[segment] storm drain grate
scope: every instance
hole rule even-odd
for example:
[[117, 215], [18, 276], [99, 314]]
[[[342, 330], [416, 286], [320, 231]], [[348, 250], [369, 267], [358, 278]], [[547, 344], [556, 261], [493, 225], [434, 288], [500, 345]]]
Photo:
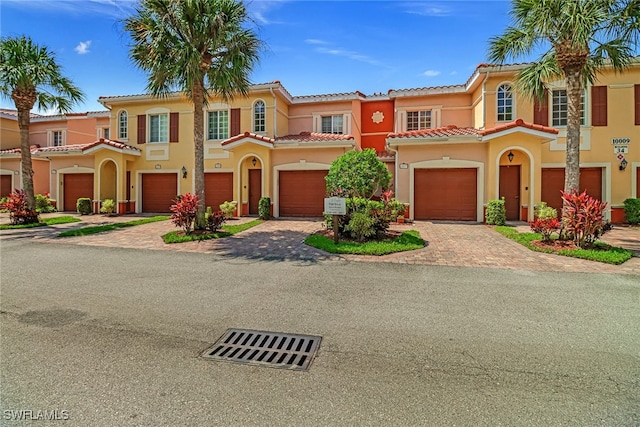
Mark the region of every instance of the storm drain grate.
[[202, 357], [208, 359], [294, 370], [307, 370], [320, 344], [322, 338], [317, 336], [237, 329], [228, 329], [215, 344], [204, 351]]

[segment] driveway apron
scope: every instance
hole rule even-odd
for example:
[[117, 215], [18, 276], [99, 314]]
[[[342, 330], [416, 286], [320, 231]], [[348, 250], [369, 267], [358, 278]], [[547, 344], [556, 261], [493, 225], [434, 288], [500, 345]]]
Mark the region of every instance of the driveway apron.
[[[640, 258], [636, 256], [620, 266], [531, 251], [523, 246], [502, 236], [489, 226], [475, 223], [417, 221], [411, 224], [392, 224], [391, 230], [403, 231], [412, 229], [418, 231], [427, 244], [423, 249], [381, 256], [335, 255], [304, 245], [304, 238], [323, 227], [322, 221], [318, 219], [279, 219], [268, 221], [241, 233], [227, 238], [165, 245], [160, 236], [176, 229], [168, 220], [93, 235], [78, 237], [56, 238], [57, 233], [74, 225], [47, 227], [48, 231], [32, 231], [31, 237], [41, 242], [172, 251], [210, 253], [219, 256], [241, 260], [295, 261], [312, 262], [339, 260], [354, 262], [381, 262], [407, 264], [502, 268], [516, 270], [638, 274], [640, 270]], [[613, 230], [608, 236], [610, 240], [602, 239], [612, 244], [620, 244], [633, 250], [640, 240], [640, 229], [627, 227]], [[28, 237], [29, 230], [7, 230], [0, 233], [0, 238]], [[253, 219], [244, 217], [229, 222], [233, 224], [239, 224]]]

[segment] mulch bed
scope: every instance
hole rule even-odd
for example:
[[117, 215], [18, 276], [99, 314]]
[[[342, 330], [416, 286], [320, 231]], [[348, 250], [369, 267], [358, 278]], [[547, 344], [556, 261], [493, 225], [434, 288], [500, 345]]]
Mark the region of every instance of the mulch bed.
[[[538, 240], [529, 242], [537, 248], [545, 250], [550, 250], [556, 252], [562, 250], [574, 250], [581, 249], [573, 241], [569, 240], [563, 240], [555, 239], [550, 241], [546, 241]], [[588, 249], [599, 250], [607, 250], [611, 247], [607, 245], [603, 245], [590, 248]]]

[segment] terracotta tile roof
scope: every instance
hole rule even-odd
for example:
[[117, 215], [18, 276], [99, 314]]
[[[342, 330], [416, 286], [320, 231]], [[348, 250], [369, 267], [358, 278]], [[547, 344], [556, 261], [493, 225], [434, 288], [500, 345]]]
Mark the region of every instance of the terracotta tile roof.
[[245, 138], [251, 138], [260, 141], [268, 143], [273, 144], [274, 139], [264, 136], [249, 132], [245, 132], [244, 134], [240, 134], [234, 137], [228, 139], [222, 142], [221, 145], [224, 146], [241, 140]]
[[101, 138], [94, 142], [89, 144], [85, 144], [83, 151], [100, 145], [102, 144], [110, 146], [116, 148], [124, 150], [128, 150], [138, 152], [142, 151], [136, 147], [132, 146], [116, 140], [112, 140], [103, 138]]
[[[59, 152], [84, 151], [102, 144], [123, 150], [129, 150], [135, 152], [141, 152], [138, 148], [116, 141], [100, 138], [100, 139], [91, 143], [83, 144], [77, 144], [57, 146], [49, 146], [43, 147], [37, 146], [32, 146], [32, 153], [37, 154]], [[17, 152], [21, 151], [16, 148]]]
[[379, 160], [384, 161], [390, 161], [395, 159], [395, 153], [391, 151], [377, 151], [376, 154]]
[[[4, 154], [21, 153], [21, 148], [19, 147], [15, 148], [2, 150], [0, 150], [0, 154]], [[40, 144], [30, 145], [30, 151], [33, 152], [39, 148], [40, 148]]]
[[480, 136], [479, 130], [472, 128], [459, 128], [454, 125], [437, 128], [403, 132], [397, 133], [391, 133], [386, 137], [391, 138], [445, 138], [459, 136]]
[[300, 134], [294, 135], [289, 135], [276, 138], [275, 142], [286, 141], [309, 142], [336, 141], [343, 141], [354, 140], [353, 135], [337, 134], [321, 133], [301, 132]]
[[495, 127], [479, 131], [479, 134], [483, 136], [511, 129], [518, 127], [522, 127], [538, 131], [550, 133], [554, 134], [558, 134], [558, 129], [537, 124], [528, 123], [521, 119], [514, 120], [515, 121], [499, 125]]
[[[16, 109], [12, 109], [0, 108], [0, 114], [17, 118], [18, 113]], [[42, 117], [43, 116], [32, 112], [31, 111], [30, 116], [32, 118]]]

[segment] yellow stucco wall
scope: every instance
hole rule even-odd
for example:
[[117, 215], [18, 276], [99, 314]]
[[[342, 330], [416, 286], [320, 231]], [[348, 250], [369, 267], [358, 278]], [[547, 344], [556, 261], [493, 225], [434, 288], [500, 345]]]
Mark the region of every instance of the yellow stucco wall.
[[16, 148], [20, 146], [20, 134], [17, 119], [11, 119], [3, 117], [0, 117], [0, 150]]

